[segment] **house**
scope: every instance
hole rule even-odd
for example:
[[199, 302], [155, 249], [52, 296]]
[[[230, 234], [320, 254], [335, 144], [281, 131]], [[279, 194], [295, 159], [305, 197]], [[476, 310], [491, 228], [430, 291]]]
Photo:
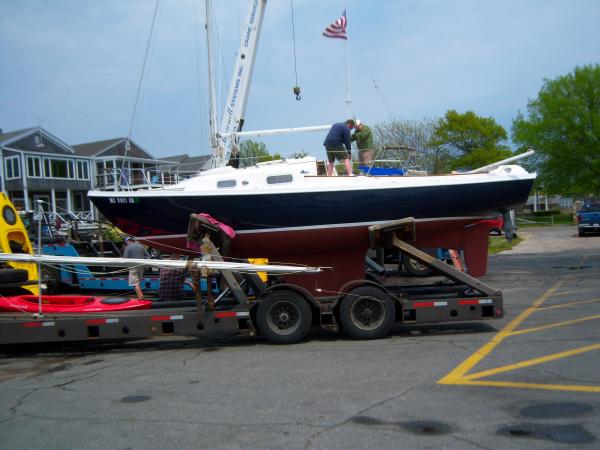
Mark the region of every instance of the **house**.
[[164, 162], [157, 159], [133, 140], [126, 137], [121, 137], [73, 145], [75, 154], [93, 159], [95, 176], [95, 187], [102, 189], [130, 188], [134, 186], [142, 186], [150, 184], [152, 178], [156, 178], [158, 165]]
[[176, 182], [183, 179], [189, 178], [198, 174], [198, 172], [207, 170], [212, 168], [212, 155], [204, 155], [192, 157], [186, 154], [161, 158], [159, 159], [164, 162], [159, 168], [163, 173], [173, 174], [172, 180]]
[[37, 201], [41, 199], [44, 210], [57, 214], [67, 211], [91, 215], [93, 210], [92, 204], [87, 198], [87, 191], [93, 187], [92, 160], [84, 155], [77, 155], [71, 146], [41, 127], [33, 127], [4, 133], [0, 129], [0, 186], [2, 191], [6, 193], [17, 208], [29, 211], [37, 209]]

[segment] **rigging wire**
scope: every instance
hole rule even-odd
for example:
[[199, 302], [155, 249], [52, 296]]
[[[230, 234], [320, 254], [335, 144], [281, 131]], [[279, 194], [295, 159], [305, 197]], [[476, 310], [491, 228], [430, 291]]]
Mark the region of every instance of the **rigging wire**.
[[[168, 248], [175, 252], [182, 254], [188, 254], [192, 253], [200, 257], [206, 255], [200, 251], [193, 250], [186, 247], [179, 247], [143, 237], [138, 237], [137, 238], [149, 243], [154, 244], [163, 248]], [[239, 258], [227, 256], [222, 256], [223, 260], [227, 262], [246, 262], [248, 258]], [[296, 264], [283, 261], [270, 261], [271, 264], [277, 264], [303, 267], [307, 266], [304, 264]], [[95, 223], [102, 225], [113, 226], [110, 222], [106, 222], [95, 219], [87, 219], [86, 222]], [[133, 235], [123, 232], [119, 230], [121, 235], [127, 237], [136, 237]], [[66, 212], [70, 212], [68, 210], [57, 205], [56, 208]], [[52, 204], [45, 201], [40, 201], [44, 204], [52, 207]]]
[[294, 63], [295, 81], [295, 85], [292, 92], [296, 95], [296, 100], [300, 101], [301, 99], [300, 92], [300, 88], [298, 84], [297, 60], [296, 53], [295, 25], [294, 14], [293, 0], [290, 0], [291, 10], [292, 29], [293, 47]]
[[137, 91], [130, 123], [126, 144], [126, 149], [124, 155], [125, 156], [130, 149], [130, 145], [129, 143], [131, 138], [140, 98], [144, 76], [147, 64], [148, 57], [153, 33], [156, 21], [160, 0], [156, 0], [150, 31], [147, 42], [143, 63], [138, 84]]

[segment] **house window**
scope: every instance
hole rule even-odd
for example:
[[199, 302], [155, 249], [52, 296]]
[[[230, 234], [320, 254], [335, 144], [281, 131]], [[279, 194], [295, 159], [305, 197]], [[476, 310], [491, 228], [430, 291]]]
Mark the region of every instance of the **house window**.
[[5, 158], [5, 167], [6, 179], [16, 179], [20, 178], [20, 171], [19, 156], [13, 156]]
[[41, 135], [37, 134], [34, 137], [34, 142], [37, 148], [38, 147], [43, 147], [43, 143], [42, 140]]
[[268, 184], [272, 184], [287, 183], [292, 182], [293, 178], [291, 174], [285, 174], [287, 175], [282, 175], [268, 176], [267, 178], [267, 182]]
[[72, 179], [75, 178], [74, 164], [74, 160], [60, 159], [56, 159], [44, 158], [44, 173], [45, 177], [52, 178]]
[[89, 178], [89, 174], [88, 163], [87, 161], [78, 160], [77, 163], [77, 179], [86, 180], [90, 179]]
[[75, 211], [82, 211], [86, 210], [85, 199], [84, 193], [82, 192], [75, 192], [74, 195], [74, 203]]
[[40, 157], [31, 156], [27, 156], [27, 173], [28, 177], [38, 178], [42, 177], [41, 161]]
[[217, 186], [218, 188], [222, 188], [235, 187], [236, 185], [236, 180], [222, 180], [217, 182]]
[[52, 178], [50, 161], [49, 159], [44, 159], [44, 177], [48, 178]]

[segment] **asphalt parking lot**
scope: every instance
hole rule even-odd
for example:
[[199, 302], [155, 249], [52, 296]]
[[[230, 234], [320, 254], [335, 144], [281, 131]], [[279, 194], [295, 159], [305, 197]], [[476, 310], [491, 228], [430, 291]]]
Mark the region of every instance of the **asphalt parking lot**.
[[507, 316], [491, 322], [426, 326], [398, 326], [388, 338], [375, 341], [355, 341], [314, 330], [308, 341], [292, 346], [273, 346], [256, 337], [206, 341], [179, 338], [84, 347], [32, 347], [0, 353], [0, 448], [121, 448], [125, 449], [204, 448], [525, 448], [600, 448], [600, 236], [578, 237], [574, 226], [523, 229], [524, 242], [511, 251], [492, 256], [485, 282], [503, 291]]

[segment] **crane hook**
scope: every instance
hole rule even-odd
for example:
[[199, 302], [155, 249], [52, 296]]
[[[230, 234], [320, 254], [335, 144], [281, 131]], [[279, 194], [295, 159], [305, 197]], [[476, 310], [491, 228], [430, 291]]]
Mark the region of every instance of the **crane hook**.
[[293, 93], [295, 94], [296, 98], [296, 100], [300, 101], [301, 99], [300, 92], [300, 88], [299, 86], [295, 86], [293, 89]]

